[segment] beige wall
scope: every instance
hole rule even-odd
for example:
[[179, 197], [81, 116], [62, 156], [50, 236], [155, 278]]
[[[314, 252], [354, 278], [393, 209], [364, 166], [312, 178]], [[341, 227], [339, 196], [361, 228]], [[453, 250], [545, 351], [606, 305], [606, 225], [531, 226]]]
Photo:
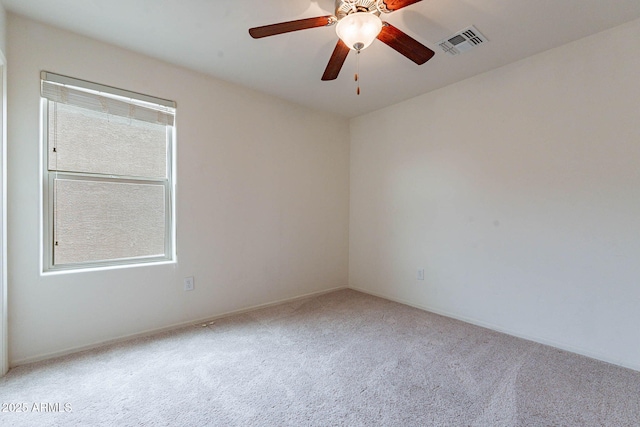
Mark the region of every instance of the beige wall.
[[[9, 86], [8, 187], [10, 362], [16, 364], [99, 342], [315, 292], [348, 285], [348, 206], [349, 128], [346, 120], [314, 111], [95, 41], [9, 14]], [[41, 276], [40, 260], [39, 75], [41, 69], [177, 101], [177, 198], [178, 264]], [[183, 277], [194, 275], [196, 291], [183, 292]]]
[[[640, 39], [640, 21], [635, 21], [351, 121], [350, 286], [528, 338], [640, 369], [640, 207], [640, 45], [629, 41]], [[415, 280], [418, 268], [425, 268], [426, 281]]]

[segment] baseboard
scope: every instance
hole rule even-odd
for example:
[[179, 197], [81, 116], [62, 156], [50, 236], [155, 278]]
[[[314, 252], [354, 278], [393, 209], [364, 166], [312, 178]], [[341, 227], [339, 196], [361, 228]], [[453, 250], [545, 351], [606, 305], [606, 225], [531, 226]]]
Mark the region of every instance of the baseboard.
[[207, 323], [218, 319], [249, 312], [281, 304], [296, 301], [329, 293], [349, 288], [346, 285], [333, 288], [309, 293], [297, 296], [274, 301], [227, 312], [216, 315], [178, 323], [163, 327], [151, 329], [136, 333], [127, 335], [82, 346], [69, 348], [64, 350], [43, 354], [36, 356], [20, 359], [15, 361], [11, 361], [10, 367], [12, 368], [55, 358], [62, 357], [67, 355], [98, 348], [139, 338], [147, 337], [166, 332], [190, 326]]
[[587, 357], [608, 363], [637, 371], [640, 371], [640, 365], [631, 364], [615, 359], [584, 349], [541, 337], [524, 334], [512, 330], [506, 329], [500, 326], [455, 313], [442, 310], [428, 306], [418, 304], [399, 298], [392, 297], [388, 295], [374, 292], [357, 287], [351, 286], [348, 288], [360, 292], [410, 306], [415, 308], [461, 321], [519, 338], [545, 345]]

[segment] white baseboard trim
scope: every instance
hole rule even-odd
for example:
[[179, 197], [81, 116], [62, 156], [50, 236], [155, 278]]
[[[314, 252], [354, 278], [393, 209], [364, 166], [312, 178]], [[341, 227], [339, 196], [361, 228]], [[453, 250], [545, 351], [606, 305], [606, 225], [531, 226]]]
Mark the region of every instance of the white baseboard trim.
[[278, 300], [227, 312], [220, 314], [178, 323], [163, 327], [151, 329], [136, 333], [127, 335], [82, 346], [68, 348], [63, 350], [20, 359], [11, 362], [11, 368], [38, 362], [98, 348], [139, 338], [151, 336], [166, 332], [183, 328], [189, 326], [194, 326], [210, 322], [218, 319], [249, 312], [285, 303], [292, 302], [325, 294], [344, 289], [348, 289], [348, 286], [339, 286], [334, 288], [317, 291], [293, 297]]
[[584, 349], [541, 337], [524, 334], [490, 323], [455, 313], [442, 310], [428, 306], [414, 303], [400, 298], [396, 298], [385, 294], [374, 292], [357, 287], [351, 286], [349, 288], [360, 292], [406, 305], [425, 311], [451, 318], [512, 336], [545, 345], [615, 365], [634, 370], [640, 372], [640, 365], [629, 363], [608, 357], [604, 355]]

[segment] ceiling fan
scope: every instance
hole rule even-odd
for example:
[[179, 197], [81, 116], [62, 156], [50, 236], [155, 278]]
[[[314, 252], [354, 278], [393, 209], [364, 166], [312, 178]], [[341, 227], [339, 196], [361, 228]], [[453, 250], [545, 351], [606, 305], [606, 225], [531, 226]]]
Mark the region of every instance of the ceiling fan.
[[422, 0], [335, 0], [335, 15], [329, 15], [284, 22], [252, 28], [248, 31], [253, 38], [261, 38], [296, 31], [319, 27], [336, 25], [336, 29], [339, 39], [322, 77], [323, 81], [333, 80], [337, 78], [350, 50], [354, 50], [358, 53], [370, 45], [376, 38], [417, 64], [422, 65], [434, 56], [435, 52], [392, 25], [379, 19], [382, 13], [390, 13]]

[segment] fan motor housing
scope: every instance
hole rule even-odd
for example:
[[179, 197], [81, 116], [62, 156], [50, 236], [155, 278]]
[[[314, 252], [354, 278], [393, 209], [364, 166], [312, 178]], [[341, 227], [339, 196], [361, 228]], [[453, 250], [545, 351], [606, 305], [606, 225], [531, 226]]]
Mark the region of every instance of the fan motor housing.
[[335, 0], [335, 17], [339, 20], [352, 13], [361, 12], [371, 13], [379, 16], [382, 12], [386, 10], [383, 0]]

